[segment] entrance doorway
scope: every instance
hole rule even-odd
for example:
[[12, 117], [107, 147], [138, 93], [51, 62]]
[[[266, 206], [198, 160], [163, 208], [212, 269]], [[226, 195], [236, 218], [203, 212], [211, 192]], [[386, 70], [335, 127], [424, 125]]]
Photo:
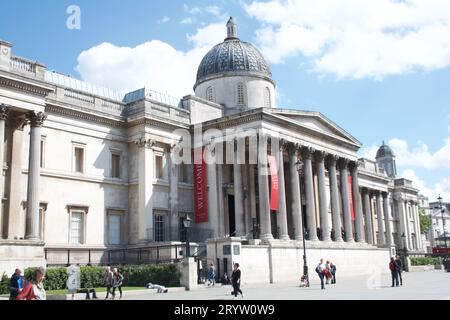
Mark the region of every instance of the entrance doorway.
[[235, 236], [236, 231], [235, 212], [235, 199], [234, 195], [228, 195], [228, 215], [229, 235], [231, 236]]

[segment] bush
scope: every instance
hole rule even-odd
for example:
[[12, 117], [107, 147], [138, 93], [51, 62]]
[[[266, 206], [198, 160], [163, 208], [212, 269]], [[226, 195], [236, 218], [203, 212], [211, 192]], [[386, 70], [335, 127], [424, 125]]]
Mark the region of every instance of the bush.
[[9, 284], [9, 280], [10, 280], [6, 274], [4, 272], [0, 280], [0, 294], [9, 294], [9, 288], [8, 290]]
[[[166, 265], [148, 265], [128, 266], [118, 267], [119, 271], [124, 275], [123, 286], [140, 286], [145, 287], [146, 284], [150, 282], [170, 287], [179, 286], [181, 274], [178, 270], [177, 265], [173, 264]], [[48, 268], [46, 271], [46, 277], [44, 281], [44, 288], [47, 290], [63, 290], [67, 288], [66, 284], [68, 276], [66, 268]], [[81, 288], [95, 288], [104, 286], [103, 279], [104, 267], [80, 267], [81, 275]], [[32, 280], [36, 268], [27, 268], [25, 271], [25, 276], [28, 280]], [[8, 294], [7, 283], [6, 288]]]
[[412, 257], [410, 259], [411, 261], [411, 265], [414, 266], [437, 265], [441, 265], [442, 263], [442, 258], [440, 257]]

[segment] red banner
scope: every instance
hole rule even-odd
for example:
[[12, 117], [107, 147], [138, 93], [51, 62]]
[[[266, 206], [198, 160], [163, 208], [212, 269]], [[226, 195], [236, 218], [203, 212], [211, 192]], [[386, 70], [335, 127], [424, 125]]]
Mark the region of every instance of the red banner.
[[269, 155], [268, 156], [268, 160], [269, 168], [271, 176], [271, 184], [270, 209], [276, 211], [278, 210], [279, 204], [279, 182], [277, 165], [275, 156]]
[[195, 219], [195, 223], [199, 223], [208, 222], [208, 206], [207, 183], [207, 166], [203, 156], [203, 148], [199, 148], [194, 151], [198, 157], [194, 157], [197, 159], [202, 159], [202, 163], [198, 164], [194, 163], [193, 171], [194, 173], [194, 183]]
[[353, 194], [352, 177], [353, 176], [348, 176], [348, 180], [349, 196], [350, 199], [349, 200], [351, 216], [351, 220], [354, 221], [355, 221], [355, 214], [354, 209]]

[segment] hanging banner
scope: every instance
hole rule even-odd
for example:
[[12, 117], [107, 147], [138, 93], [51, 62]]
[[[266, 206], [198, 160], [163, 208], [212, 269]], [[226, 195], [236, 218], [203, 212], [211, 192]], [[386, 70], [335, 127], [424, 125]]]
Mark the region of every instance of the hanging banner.
[[351, 216], [351, 220], [354, 221], [355, 221], [354, 203], [353, 200], [353, 188], [352, 184], [353, 184], [352, 180], [352, 176], [348, 176], [348, 180], [349, 196], [350, 199], [349, 200]]
[[208, 222], [208, 206], [207, 183], [207, 166], [203, 156], [204, 148], [199, 148], [194, 151], [197, 157], [193, 157], [196, 159], [203, 159], [201, 164], [194, 163], [193, 167], [194, 179], [194, 191], [195, 213], [195, 223], [201, 223]]
[[268, 156], [268, 160], [269, 168], [271, 176], [271, 184], [270, 205], [270, 209], [276, 211], [278, 211], [279, 203], [279, 182], [277, 165], [275, 156], [269, 155]]

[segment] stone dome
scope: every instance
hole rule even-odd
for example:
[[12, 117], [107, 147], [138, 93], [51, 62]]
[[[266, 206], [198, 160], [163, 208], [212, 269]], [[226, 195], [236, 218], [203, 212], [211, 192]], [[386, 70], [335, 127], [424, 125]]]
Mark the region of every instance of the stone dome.
[[227, 24], [228, 36], [224, 41], [211, 49], [202, 60], [198, 69], [197, 78], [195, 87], [204, 81], [218, 76], [222, 76], [228, 73], [233, 74], [249, 74], [262, 77], [272, 82], [272, 74], [269, 66], [261, 53], [252, 44], [242, 41], [237, 37], [236, 30], [236, 25], [232, 17]]
[[383, 142], [382, 146], [378, 149], [376, 156], [377, 160], [378, 158], [389, 157], [395, 157], [395, 156], [392, 149], [387, 145]]

